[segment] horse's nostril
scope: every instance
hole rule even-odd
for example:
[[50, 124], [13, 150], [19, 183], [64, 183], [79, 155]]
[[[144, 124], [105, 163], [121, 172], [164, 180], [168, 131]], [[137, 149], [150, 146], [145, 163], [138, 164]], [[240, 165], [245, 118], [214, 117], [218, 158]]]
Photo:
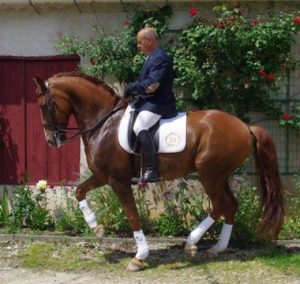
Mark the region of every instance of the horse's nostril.
[[62, 142], [62, 141], [66, 140], [66, 136], [64, 132], [57, 132], [55, 135], [55, 140]]

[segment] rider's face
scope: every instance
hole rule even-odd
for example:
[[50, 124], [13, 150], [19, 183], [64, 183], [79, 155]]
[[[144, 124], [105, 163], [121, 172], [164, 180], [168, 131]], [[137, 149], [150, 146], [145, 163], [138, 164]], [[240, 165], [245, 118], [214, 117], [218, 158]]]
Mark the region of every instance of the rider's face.
[[144, 55], [149, 55], [152, 51], [152, 44], [151, 39], [148, 38], [142, 35], [138, 35], [137, 38], [137, 46], [141, 53], [146, 54]]

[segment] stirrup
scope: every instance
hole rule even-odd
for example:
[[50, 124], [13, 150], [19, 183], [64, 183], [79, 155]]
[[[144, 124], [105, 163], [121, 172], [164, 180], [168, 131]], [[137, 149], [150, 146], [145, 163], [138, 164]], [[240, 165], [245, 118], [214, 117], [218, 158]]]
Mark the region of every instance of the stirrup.
[[142, 184], [153, 183], [161, 181], [161, 179], [157, 173], [156, 171], [150, 170], [146, 170], [146, 171], [143, 176], [142, 174], [140, 177], [134, 177], [131, 179], [131, 183], [136, 185], [137, 184]]
[[142, 182], [145, 183], [152, 183], [160, 181], [161, 179], [158, 174], [156, 170], [146, 170], [142, 178]]
[[131, 184], [138, 185], [136, 184], [141, 184], [142, 182], [142, 177], [133, 177], [131, 180]]

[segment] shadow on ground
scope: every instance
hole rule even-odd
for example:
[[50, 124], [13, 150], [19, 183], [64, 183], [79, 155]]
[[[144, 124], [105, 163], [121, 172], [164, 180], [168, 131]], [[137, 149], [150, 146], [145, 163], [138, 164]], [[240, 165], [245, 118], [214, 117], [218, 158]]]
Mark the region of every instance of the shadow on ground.
[[[283, 255], [300, 254], [300, 246], [280, 246], [268, 243], [270, 244], [249, 244], [241, 248], [236, 247], [235, 245], [227, 249], [227, 251], [214, 257], [208, 256], [205, 251], [211, 246], [209, 245], [199, 247], [196, 255], [193, 259], [185, 259], [183, 252], [184, 245], [170, 245], [166, 248], [151, 249], [150, 245], [150, 253], [147, 259], [147, 269], [155, 269], [162, 265], [177, 264], [170, 268], [176, 270], [185, 269], [188, 267], [206, 264], [213, 262], [241, 261], [242, 262], [252, 260], [257, 257], [265, 255], [285, 254]], [[104, 254], [105, 259], [110, 263], [119, 263], [125, 259], [134, 257], [135, 253], [122, 248], [120, 249], [112, 250]]]

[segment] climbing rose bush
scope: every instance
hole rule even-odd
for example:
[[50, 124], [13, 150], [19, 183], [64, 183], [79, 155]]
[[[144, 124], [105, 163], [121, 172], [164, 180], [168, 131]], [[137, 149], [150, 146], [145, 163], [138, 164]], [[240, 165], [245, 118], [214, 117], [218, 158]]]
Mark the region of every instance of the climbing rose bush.
[[284, 113], [280, 118], [280, 126], [284, 127], [288, 127], [292, 129], [299, 130], [300, 130], [300, 111], [299, 106], [298, 108], [294, 108], [290, 111], [294, 113]]
[[193, 17], [197, 15], [198, 13], [198, 9], [196, 8], [190, 8], [189, 11], [190, 16]]
[[300, 28], [300, 18], [292, 14], [285, 14], [281, 13], [266, 20], [258, 18], [252, 19], [245, 17], [238, 8], [230, 9], [223, 5], [214, 8], [217, 17], [211, 23], [201, 17], [199, 13], [193, 17], [193, 21], [190, 26], [184, 28], [179, 37], [179, 44], [173, 51], [174, 64], [177, 76], [176, 82], [184, 89], [178, 96], [183, 99], [192, 100], [193, 104], [201, 108], [215, 108], [224, 110], [244, 118], [246, 113], [252, 110], [261, 111], [273, 116], [280, 116], [281, 110], [276, 108], [271, 98], [278, 93], [281, 86], [286, 83], [287, 70], [294, 70], [296, 63], [291, 54], [291, 48], [295, 40], [296, 35]]

